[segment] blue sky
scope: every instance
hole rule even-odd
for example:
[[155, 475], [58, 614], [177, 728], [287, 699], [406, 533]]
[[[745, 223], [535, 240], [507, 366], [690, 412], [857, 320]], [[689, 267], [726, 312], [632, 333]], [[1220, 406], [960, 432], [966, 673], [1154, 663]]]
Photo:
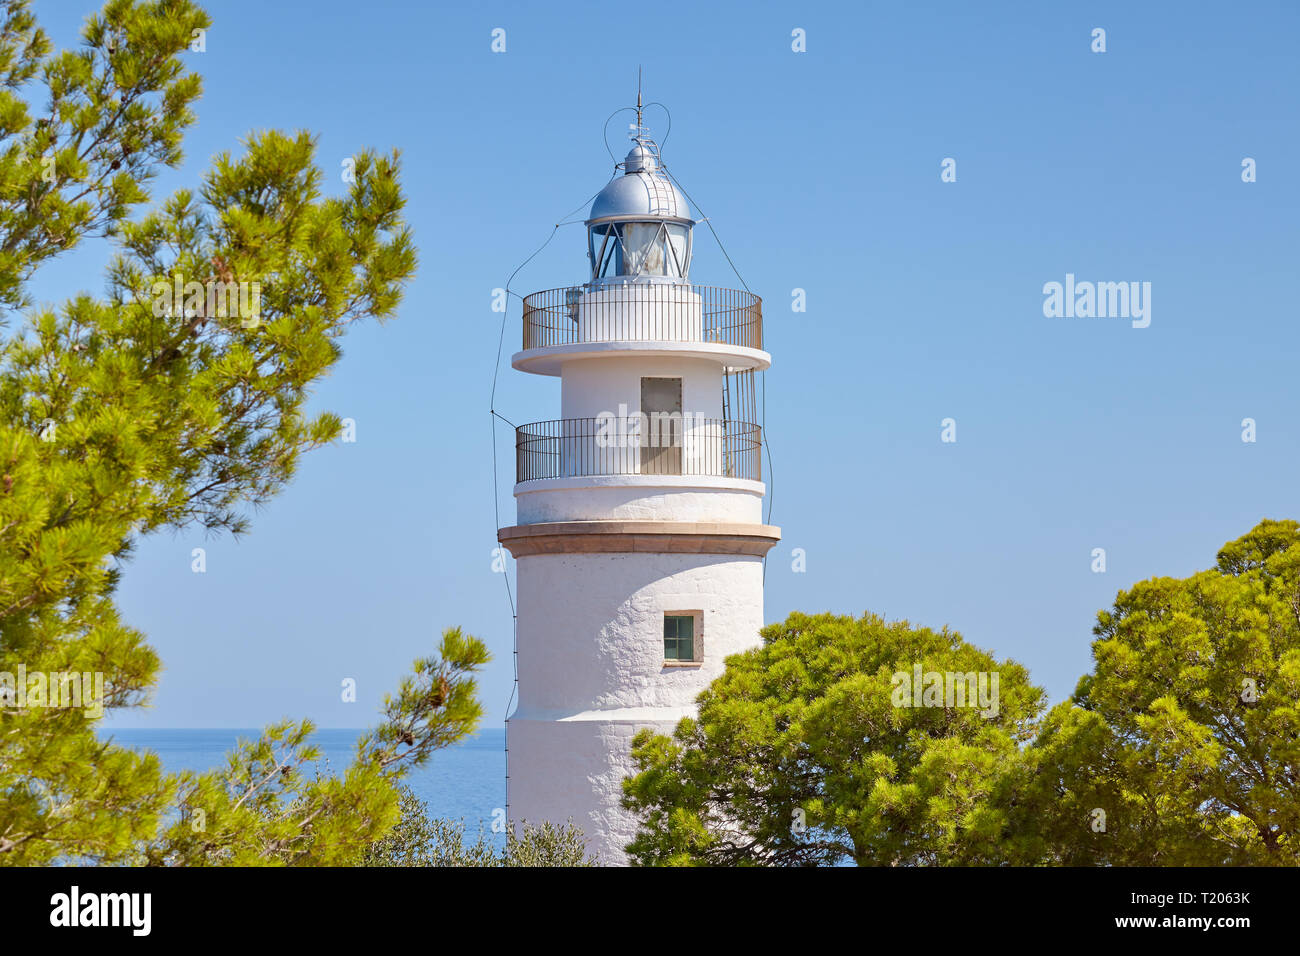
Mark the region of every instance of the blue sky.
[[[166, 665], [153, 708], [113, 718], [109, 726], [256, 726], [283, 716], [310, 716], [326, 726], [364, 727], [415, 656], [429, 653], [443, 626], [458, 624], [487, 640], [497, 657], [481, 681], [489, 726], [503, 723], [512, 680], [509, 604], [490, 562], [495, 535], [488, 401], [499, 326], [491, 295], [564, 216], [601, 187], [612, 169], [601, 138], [604, 118], [633, 99], [640, 64], [647, 98], [669, 104], [674, 122], [663, 159], [712, 220], [747, 284], [765, 299], [768, 433], [774, 462], [774, 521], [785, 533], [767, 564], [766, 620], [797, 610], [880, 614], [959, 629], [970, 641], [1022, 662], [1057, 701], [1088, 668], [1093, 615], [1133, 581], [1209, 567], [1218, 548], [1265, 517], [1300, 517], [1297, 294], [1300, 10], [1295, 4], [1094, 3], [732, 4], [361, 4], [214, 2], [206, 52], [188, 57], [206, 80], [184, 168], [160, 177], [155, 196], [195, 183], [213, 156], [256, 128], [312, 129], [336, 190], [341, 160], [363, 146], [400, 147], [421, 266], [396, 322], [357, 328], [314, 403], [357, 421], [357, 442], [316, 452], [240, 542], [184, 531], [147, 540], [127, 571], [120, 598], [126, 619], [146, 633]], [[1151, 327], [1138, 330], [1121, 318], [1045, 318], [1042, 287], [1070, 273], [1080, 280], [1151, 282]], [[581, 226], [565, 226], [513, 284], [521, 293], [581, 282], [586, 264]], [[516, 423], [558, 417], [558, 381], [513, 372], [503, 361], [497, 407]], [[44, 302], [103, 288], [101, 243], [44, 270], [33, 290]], [[66, 0], [36, 6], [56, 40], [70, 44], [89, 5]], [[691, 278], [706, 285], [738, 285], [703, 227]], [[500, 429], [502, 519], [512, 524], [510, 435]], [[518, 300], [506, 326], [506, 357], [519, 346]], [[622, 156], [626, 117], [610, 123], [611, 146]], [[339, 701], [342, 678], [358, 680], [358, 703]], [[192, 574], [190, 550], [207, 548], [207, 573]], [[1241, 182], [1242, 158], [1256, 159], [1258, 182]], [[940, 442], [942, 419], [956, 419], [957, 442]], [[1107, 572], [1092, 573], [1092, 549], [1106, 548]], [[490, 52], [492, 29], [506, 30], [506, 53]], [[1106, 29], [1106, 53], [1090, 51], [1093, 28]], [[940, 182], [944, 158], [956, 159], [957, 182]], [[794, 547], [806, 550], [807, 573], [790, 570]], [[1245, 417], [1257, 420], [1257, 442], [1240, 440]], [[806, 289], [807, 312], [790, 310], [794, 288]], [[793, 29], [806, 30], [807, 52], [791, 51]]]

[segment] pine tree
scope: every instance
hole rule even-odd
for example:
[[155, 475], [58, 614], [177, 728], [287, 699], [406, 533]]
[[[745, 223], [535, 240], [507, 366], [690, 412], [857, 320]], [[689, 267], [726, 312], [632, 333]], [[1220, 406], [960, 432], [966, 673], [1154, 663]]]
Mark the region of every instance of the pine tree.
[[[725, 671], [698, 697], [699, 717], [680, 720], [671, 737], [642, 729], [633, 740], [635, 775], [624, 781], [624, 805], [638, 816], [640, 827], [627, 852], [638, 865], [817, 866], [846, 864], [891, 866], [983, 863], [998, 857], [1006, 816], [998, 800], [1001, 778], [1018, 764], [1046, 699], [1020, 663], [994, 658], [946, 628], [937, 631], [868, 614], [859, 617], [796, 613], [762, 630], [763, 646], [727, 658]], [[930, 679], [949, 675], [987, 677], [988, 707], [964, 690], [960, 699]], [[926, 684], [912, 685], [913, 673], [926, 675]]]
[[[302, 453], [336, 439], [342, 425], [334, 414], [305, 415], [308, 392], [340, 358], [339, 339], [353, 322], [393, 317], [416, 264], [395, 153], [361, 152], [346, 196], [326, 197], [311, 135], [270, 131], [250, 136], [238, 155], [221, 154], [196, 189], [177, 192], [142, 214], [150, 181], [162, 167], [177, 167], [201, 79], [183, 63], [188, 46], [210, 20], [191, 0], [112, 0], [85, 23], [80, 48], [56, 53], [24, 0], [7, 0], [0, 7], [0, 299], [8, 330], [0, 349], [0, 673], [102, 672], [106, 711], [139, 706], [157, 683], [160, 661], [142, 634], [120, 618], [113, 594], [137, 541], [159, 531], [197, 525], [215, 532], [243, 533], [252, 509], [270, 500], [292, 478]], [[341, 777], [315, 778], [309, 723], [277, 725], [233, 754], [225, 771], [169, 776], [155, 757], [101, 742], [86, 708], [33, 706], [0, 689], [0, 863], [70, 862], [175, 864], [266, 863], [317, 864], [351, 860], [398, 820], [397, 778], [409, 767], [473, 730], [481, 716], [472, 673], [489, 658], [483, 643], [452, 628], [388, 703], [383, 724], [359, 744], [356, 759]], [[80, 295], [55, 308], [32, 309], [26, 285], [37, 268], [89, 238], [115, 242], [105, 298]]]
[[1119, 593], [1112, 608], [1097, 614], [1092, 671], [1081, 678], [1073, 697], [1052, 709], [1031, 752], [1026, 774], [1013, 792], [1020, 812], [1011, 817], [1009, 829], [1027, 857], [1074, 864], [1169, 866], [1295, 866], [1300, 864], [1300, 605], [1300, 522], [1265, 519], [1247, 534], [1222, 546], [1213, 568], [1182, 578], [1154, 577]]

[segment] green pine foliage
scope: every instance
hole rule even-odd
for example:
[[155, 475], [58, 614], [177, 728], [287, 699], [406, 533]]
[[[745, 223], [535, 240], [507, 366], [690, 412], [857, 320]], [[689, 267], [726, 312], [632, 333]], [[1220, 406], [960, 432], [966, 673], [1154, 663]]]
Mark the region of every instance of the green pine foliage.
[[[416, 267], [396, 153], [356, 155], [353, 183], [328, 196], [311, 134], [264, 131], [251, 134], [239, 152], [219, 156], [197, 186], [151, 203], [148, 185], [161, 167], [177, 167], [201, 79], [185, 65], [188, 45], [210, 18], [191, 0], [112, 0], [87, 21], [79, 49], [55, 52], [25, 0], [0, 2], [0, 301], [9, 329], [0, 344], [0, 672], [102, 672], [106, 711], [142, 705], [158, 682], [160, 662], [143, 635], [120, 617], [113, 595], [137, 542], [146, 535], [187, 527], [235, 533], [292, 478], [303, 453], [334, 440], [342, 427], [336, 415], [305, 412], [311, 388], [339, 361], [341, 337], [354, 322], [393, 317]], [[19, 707], [13, 697], [0, 701], [0, 864], [27, 865], [66, 861], [171, 865], [347, 863], [399, 820], [397, 782], [407, 769], [473, 730], [481, 718], [473, 675], [489, 658], [483, 643], [453, 628], [387, 702], [382, 724], [359, 744], [353, 763], [338, 775], [318, 773], [310, 723], [280, 723], [231, 754], [226, 769], [203, 774], [167, 775], [155, 758], [97, 738], [98, 717], [80, 708]], [[54, 307], [32, 308], [26, 284], [37, 268], [88, 238], [115, 242], [105, 297], [79, 295]], [[258, 289], [252, 312], [204, 296], [163, 297], [176, 282]]]
[[[175, 167], [180, 163], [182, 133], [195, 119], [191, 106], [202, 91], [199, 75], [187, 71], [181, 58], [195, 32], [211, 25], [205, 11], [186, 0], [161, 0], [151, 3], [113, 0], [86, 22], [80, 49], [55, 52], [25, 0], [6, 0], [0, 7], [0, 305], [11, 310], [27, 303], [24, 284], [42, 263], [77, 245], [84, 238], [114, 233], [133, 208], [148, 199], [147, 185], [160, 166]], [[34, 114], [31, 103], [39, 100], [42, 108]]]
[[[1016, 760], [1044, 704], [1044, 691], [1030, 684], [1024, 667], [1012, 661], [998, 661], [949, 630], [936, 631], [866, 615], [860, 618], [793, 613], [786, 621], [762, 629], [763, 646], [728, 659], [726, 671], [699, 698], [699, 718], [682, 720], [671, 738], [642, 731], [634, 740], [633, 758], [640, 773], [624, 783], [626, 805], [644, 821], [628, 852], [641, 864], [698, 865], [830, 865], [850, 860], [862, 865], [908, 865], [977, 860], [997, 839], [1003, 820], [989, 800], [1005, 765]], [[894, 706], [895, 673], [912, 673], [917, 662], [924, 672], [999, 672], [998, 714], [989, 718], [972, 708]]]
[[1009, 828], [1024, 859], [1109, 865], [1300, 865], [1300, 564], [1300, 522], [1267, 520], [1219, 551], [1215, 567], [1184, 579], [1154, 578], [1119, 593], [1112, 609], [1099, 613], [1093, 646], [1094, 670], [1080, 680], [1073, 698], [1051, 710], [1031, 755], [1030, 773], [1010, 791], [1019, 809]]
[[[1119, 594], [1112, 609], [1098, 614], [1092, 672], [1081, 679], [1073, 697], [1043, 714], [1043, 694], [1014, 661], [998, 662], [953, 634], [864, 618], [796, 614], [763, 630], [763, 647], [728, 659], [726, 672], [701, 695], [698, 720], [682, 720], [671, 737], [641, 732], [632, 753], [638, 773], [624, 783], [625, 801], [642, 823], [628, 851], [637, 863], [663, 865], [811, 865], [850, 862], [866, 865], [1298, 865], [1300, 853], [1300, 522], [1267, 520], [1220, 551], [1215, 568], [1184, 579], [1154, 578]], [[918, 663], [927, 671], [999, 670], [1001, 708], [991, 719], [970, 708], [895, 706], [890, 676]]]

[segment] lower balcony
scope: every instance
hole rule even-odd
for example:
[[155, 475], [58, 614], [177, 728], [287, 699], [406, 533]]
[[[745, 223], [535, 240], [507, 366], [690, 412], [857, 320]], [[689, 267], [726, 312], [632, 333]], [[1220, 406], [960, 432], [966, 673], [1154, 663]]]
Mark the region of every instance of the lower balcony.
[[542, 480], [626, 476], [676, 476], [726, 479], [761, 482], [762, 433], [759, 425], [731, 420], [708, 419], [682, 413], [555, 420], [522, 425], [516, 429], [517, 481], [521, 483]]

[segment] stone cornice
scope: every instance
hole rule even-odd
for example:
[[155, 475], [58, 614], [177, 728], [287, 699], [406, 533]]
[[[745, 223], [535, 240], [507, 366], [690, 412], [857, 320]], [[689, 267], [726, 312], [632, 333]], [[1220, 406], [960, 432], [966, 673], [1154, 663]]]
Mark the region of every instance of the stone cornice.
[[552, 522], [515, 526], [499, 529], [498, 539], [516, 558], [542, 554], [597, 553], [688, 553], [762, 556], [780, 540], [780, 527], [756, 524], [716, 522], [608, 520]]

